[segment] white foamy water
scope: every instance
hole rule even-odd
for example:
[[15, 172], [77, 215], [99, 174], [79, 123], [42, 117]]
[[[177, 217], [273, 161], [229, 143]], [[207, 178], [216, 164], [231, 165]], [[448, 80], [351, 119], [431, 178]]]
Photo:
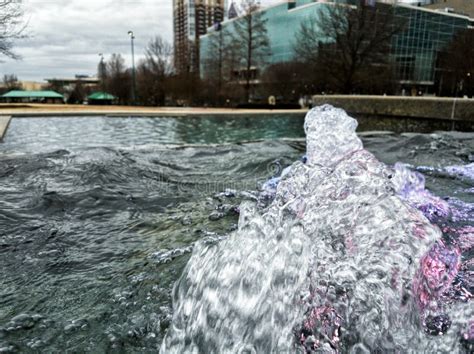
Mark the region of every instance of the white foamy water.
[[452, 324], [452, 335], [435, 337], [424, 334], [412, 291], [412, 283], [421, 258], [441, 235], [438, 228], [430, 224], [423, 214], [400, 198], [397, 193], [396, 172], [379, 161], [363, 147], [355, 132], [358, 123], [342, 110], [326, 105], [310, 110], [304, 124], [307, 137], [307, 163], [295, 162], [278, 183], [274, 200], [264, 210], [249, 202], [242, 204], [238, 230], [216, 245], [198, 244], [174, 291], [173, 319], [161, 349], [161, 353], [213, 353], [328, 352], [413, 352], [426, 351], [461, 352], [457, 332], [473, 313], [468, 307], [459, 305], [451, 310], [458, 314]]

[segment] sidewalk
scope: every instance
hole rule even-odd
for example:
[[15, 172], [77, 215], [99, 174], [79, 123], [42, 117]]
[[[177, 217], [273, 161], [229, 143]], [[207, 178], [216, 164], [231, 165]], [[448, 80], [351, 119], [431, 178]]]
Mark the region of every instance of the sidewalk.
[[152, 107], [130, 106], [100, 106], [78, 105], [44, 104], [0, 104], [0, 115], [10, 115], [14, 117], [56, 116], [134, 116], [167, 117], [174, 117], [196, 115], [230, 115], [251, 114], [255, 115], [260, 114], [296, 114], [300, 115], [306, 113], [307, 109], [295, 110], [273, 110], [251, 109], [214, 108], [176, 107]]

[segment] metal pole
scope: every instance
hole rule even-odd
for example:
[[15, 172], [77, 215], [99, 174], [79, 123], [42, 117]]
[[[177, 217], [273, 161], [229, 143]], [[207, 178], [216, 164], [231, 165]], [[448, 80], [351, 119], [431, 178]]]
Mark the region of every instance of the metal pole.
[[467, 74], [466, 87], [466, 91], [468, 99], [470, 97], [472, 93], [471, 88], [471, 74], [469, 71]]
[[100, 58], [101, 56], [100, 65], [100, 69], [99, 78], [101, 82], [101, 88], [103, 93], [105, 93], [105, 68], [104, 57], [103, 53], [99, 53]]
[[131, 38], [131, 42], [132, 62], [132, 105], [135, 105], [136, 97], [136, 76], [135, 69], [134, 50], [134, 39], [135, 39], [133, 31], [129, 31], [128, 34], [129, 34]]

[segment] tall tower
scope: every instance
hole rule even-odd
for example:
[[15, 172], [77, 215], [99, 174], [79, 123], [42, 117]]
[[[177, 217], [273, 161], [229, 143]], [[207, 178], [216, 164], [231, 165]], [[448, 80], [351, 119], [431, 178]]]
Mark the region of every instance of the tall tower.
[[174, 32], [174, 43], [175, 67], [178, 73], [189, 72], [197, 72], [199, 69], [199, 36], [207, 33], [207, 28], [213, 26], [215, 23], [224, 21], [227, 0], [173, 0]]

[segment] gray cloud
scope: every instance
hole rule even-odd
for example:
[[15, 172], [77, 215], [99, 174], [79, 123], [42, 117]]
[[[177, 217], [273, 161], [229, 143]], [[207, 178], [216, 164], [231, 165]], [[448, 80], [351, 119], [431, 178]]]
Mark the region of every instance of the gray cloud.
[[[127, 61], [127, 65], [131, 66], [130, 40], [127, 34], [128, 30], [133, 30], [136, 37], [135, 46], [136, 62], [142, 57], [147, 43], [154, 35], [159, 35], [169, 42], [172, 43], [172, 0], [23, 0], [25, 17], [28, 21], [29, 38], [16, 42], [16, 52], [24, 58], [18, 62], [0, 57], [0, 74], [16, 74], [20, 80], [28, 80], [41, 81], [45, 78], [58, 77], [71, 77], [77, 74], [95, 75], [99, 59], [98, 53], [103, 53], [106, 59], [113, 53], [121, 53]], [[279, 0], [262, 0], [262, 5], [271, 5]]]
[[98, 53], [104, 53], [106, 58], [113, 53], [121, 53], [126, 60], [128, 65], [131, 65], [130, 40], [127, 34], [128, 30], [133, 30], [136, 38], [135, 45], [136, 61], [142, 56], [147, 43], [151, 38], [158, 34], [168, 41], [172, 41], [172, 0], [137, 0], [133, 1], [119, 0], [60, 0], [54, 1], [28, 0], [23, 2], [26, 17], [29, 23], [28, 31], [30, 35], [28, 39], [16, 42], [16, 52], [24, 57], [22, 61], [4, 60], [0, 65], [0, 73], [5, 74], [15, 73], [21, 80], [41, 80], [48, 77], [69, 77], [78, 74], [95, 74], [99, 58]]

